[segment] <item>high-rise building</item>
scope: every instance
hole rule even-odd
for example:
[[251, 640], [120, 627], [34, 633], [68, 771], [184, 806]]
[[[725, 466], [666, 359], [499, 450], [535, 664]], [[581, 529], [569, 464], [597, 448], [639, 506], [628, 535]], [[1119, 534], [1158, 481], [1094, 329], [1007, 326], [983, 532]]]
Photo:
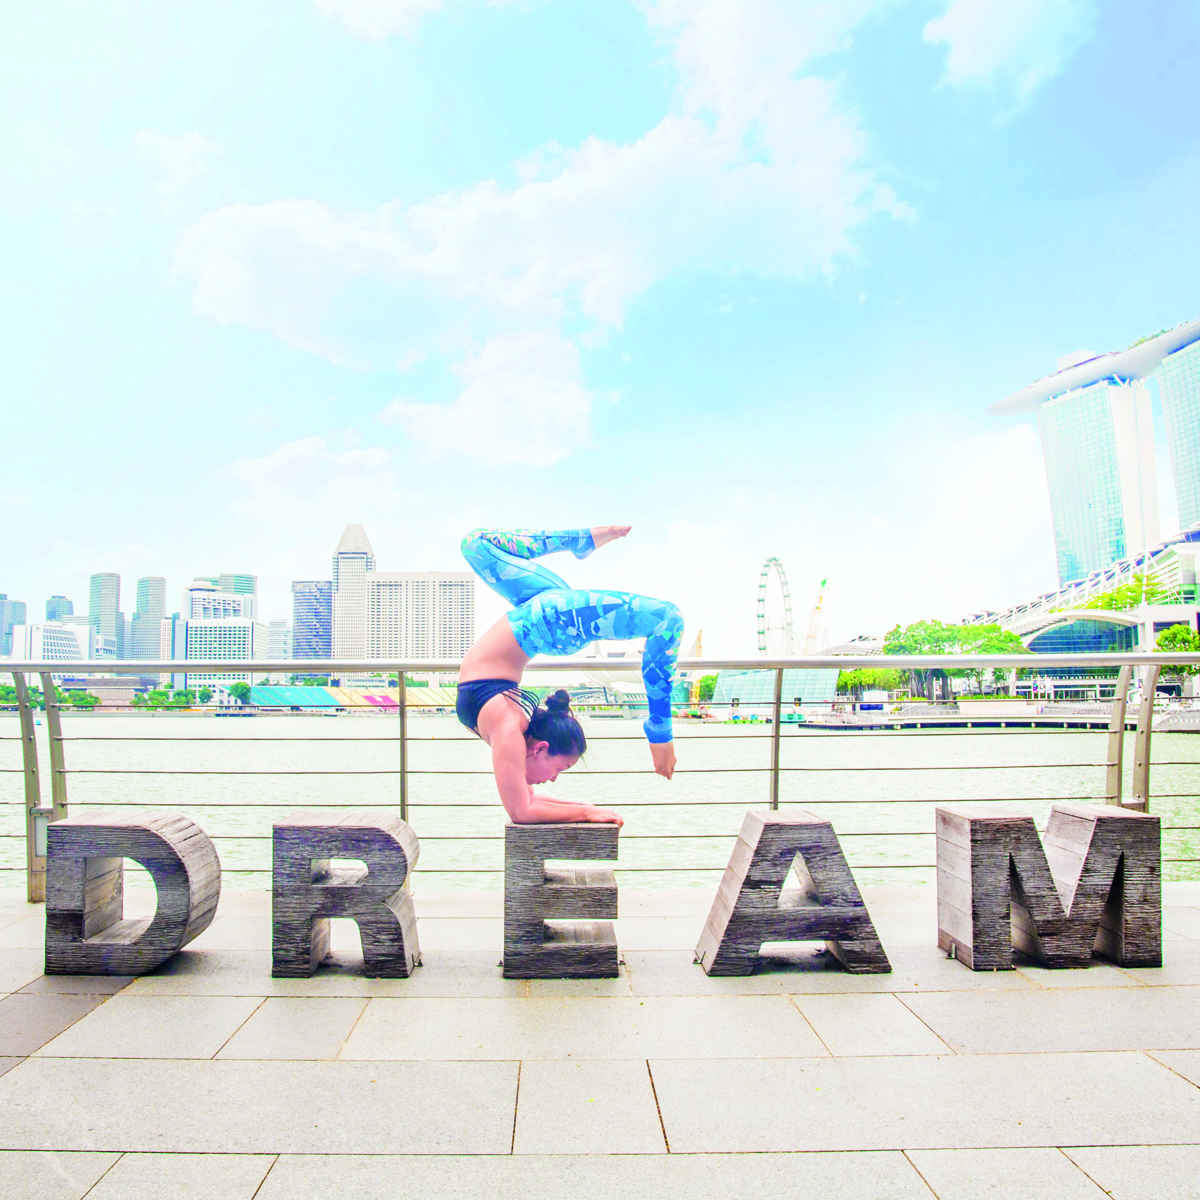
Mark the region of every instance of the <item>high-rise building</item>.
[[1185, 530], [1200, 522], [1200, 342], [1195, 342], [1164, 358], [1157, 373], [1157, 377], [1177, 500], [1180, 527]]
[[58, 621], [64, 616], [74, 616], [73, 602], [66, 597], [61, 595], [55, 595], [46, 600], [46, 621]]
[[257, 615], [257, 598], [251, 593], [230, 593], [219, 590], [206, 578], [201, 577], [194, 580], [192, 585], [182, 592], [180, 615], [185, 620], [217, 619], [231, 617], [254, 619]]
[[1083, 579], [1121, 559], [1136, 558], [1161, 541], [1151, 402], [1145, 380], [1158, 372], [1165, 416], [1169, 408], [1168, 435], [1175, 467], [1180, 519], [1184, 529], [1200, 520], [1200, 465], [1197, 454], [1200, 431], [1200, 320], [1194, 320], [1116, 352], [1098, 355], [1083, 351], [1061, 360], [1055, 373], [1034, 382], [991, 407], [998, 414], [1038, 411], [1051, 505], [1060, 586]]
[[365, 576], [375, 570], [375, 556], [362, 524], [347, 524], [333, 556], [332, 569], [333, 601], [332, 608], [332, 654], [334, 658], [361, 659], [366, 651], [366, 599]]
[[9, 600], [6, 594], [0, 593], [0, 654], [10, 655], [12, 651], [12, 633], [15, 625], [25, 625], [27, 617], [25, 602]]
[[115, 644], [117, 658], [126, 658], [125, 637], [125, 618], [120, 609], [120, 574], [112, 572], [95, 573], [90, 578], [88, 615], [90, 623], [98, 638], [112, 638]]
[[474, 641], [475, 576], [470, 573], [423, 572], [419, 573], [372, 572], [365, 575], [366, 614], [365, 659], [460, 658]]
[[1144, 383], [1101, 382], [1047, 401], [1038, 413], [1050, 496], [1060, 585], [1080, 578], [1158, 543], [1160, 536], [1150, 391]]
[[291, 622], [285, 619], [274, 619], [268, 623], [268, 657], [272, 660], [283, 660], [292, 658], [292, 627]]
[[84, 661], [89, 657], [90, 627], [71, 626], [49, 621], [42, 624], [21, 624], [14, 626], [12, 634], [13, 641], [12, 654], [13, 659], [31, 661]]
[[[186, 621], [186, 659], [190, 661], [219, 660], [243, 660], [249, 663], [255, 660], [265, 660], [268, 656], [268, 627], [250, 618], [227, 618], [190, 620]], [[190, 688], [213, 683], [228, 684], [241, 681], [253, 683], [254, 679], [249, 672], [193, 672], [189, 670], [186, 676], [186, 686]]]
[[247, 574], [224, 573], [217, 577], [216, 582], [218, 591], [232, 594], [257, 596], [257, 575]]
[[161, 623], [166, 614], [166, 582], [165, 577], [142, 577], [137, 583], [137, 607], [131, 622], [131, 644], [129, 657], [136, 660], [153, 660], [159, 656], [160, 648]]
[[299, 659], [328, 659], [332, 657], [332, 581], [293, 581], [292, 657]]

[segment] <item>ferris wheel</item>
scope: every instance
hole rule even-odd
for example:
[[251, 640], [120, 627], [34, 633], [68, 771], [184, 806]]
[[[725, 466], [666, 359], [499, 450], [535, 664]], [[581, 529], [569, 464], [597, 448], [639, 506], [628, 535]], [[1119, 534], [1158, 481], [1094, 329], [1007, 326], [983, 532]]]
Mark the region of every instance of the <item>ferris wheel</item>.
[[[758, 589], [757, 618], [758, 650], [763, 655], [770, 653], [774, 656], [792, 656], [795, 652], [791, 598], [787, 578], [782, 564], [777, 557], [767, 557], [762, 567]], [[770, 576], [773, 567], [777, 587], [770, 588]]]

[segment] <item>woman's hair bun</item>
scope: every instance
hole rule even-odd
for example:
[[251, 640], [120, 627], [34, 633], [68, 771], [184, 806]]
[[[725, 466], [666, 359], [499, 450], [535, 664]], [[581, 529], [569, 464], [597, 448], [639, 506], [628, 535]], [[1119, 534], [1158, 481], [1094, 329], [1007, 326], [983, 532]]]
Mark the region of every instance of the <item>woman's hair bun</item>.
[[566, 713], [570, 710], [570, 697], [567, 691], [563, 689], [559, 689], [545, 697], [544, 704], [548, 712], [558, 715]]

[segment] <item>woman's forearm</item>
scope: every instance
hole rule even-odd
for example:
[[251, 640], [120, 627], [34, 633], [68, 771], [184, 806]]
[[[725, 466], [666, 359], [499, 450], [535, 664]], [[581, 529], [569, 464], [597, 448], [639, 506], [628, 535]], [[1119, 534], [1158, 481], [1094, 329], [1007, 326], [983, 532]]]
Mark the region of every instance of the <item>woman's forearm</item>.
[[595, 806], [574, 802], [559, 800], [543, 795], [531, 792], [524, 803], [505, 803], [505, 808], [511, 820], [515, 823], [523, 824], [540, 823], [561, 823], [586, 820]]

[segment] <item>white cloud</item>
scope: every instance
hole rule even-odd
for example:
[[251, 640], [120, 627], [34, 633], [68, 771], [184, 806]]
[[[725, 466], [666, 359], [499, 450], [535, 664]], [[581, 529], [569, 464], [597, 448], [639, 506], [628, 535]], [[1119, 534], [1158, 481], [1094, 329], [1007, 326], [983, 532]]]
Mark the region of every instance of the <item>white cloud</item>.
[[383, 421], [404, 425], [410, 435], [436, 452], [458, 452], [506, 463], [541, 465], [553, 464], [589, 441], [591, 398], [583, 383], [578, 346], [554, 333], [533, 331], [490, 339], [478, 354], [467, 359], [456, 371], [465, 386], [449, 407], [397, 399], [382, 414]]
[[329, 332], [330, 315], [358, 279], [382, 283], [393, 297], [396, 344], [387, 351], [397, 361], [411, 362], [433, 347], [463, 354], [462, 329], [490, 340], [485, 351], [459, 364], [465, 390], [448, 410], [405, 401], [389, 410], [416, 437], [438, 451], [454, 448], [500, 461], [530, 461], [489, 415], [505, 411], [518, 391], [516, 362], [523, 356], [535, 364], [531, 403], [554, 406], [539, 453], [551, 461], [586, 440], [587, 400], [576, 357], [550, 329], [569, 319], [589, 337], [621, 325], [629, 304], [654, 284], [682, 270], [754, 273], [803, 280], [829, 272], [856, 253], [854, 231], [875, 214], [908, 215], [868, 162], [867, 139], [834, 84], [809, 72], [815, 59], [839, 46], [879, 0], [855, 0], [842, 5], [755, 0], [738, 5], [659, 0], [646, 6], [647, 19], [674, 54], [680, 79], [673, 111], [642, 136], [622, 144], [591, 138], [575, 149], [549, 146], [519, 165], [522, 182], [510, 189], [490, 180], [408, 206], [388, 203], [369, 213], [339, 213], [312, 199], [229, 206], [209, 213], [187, 231], [178, 249], [178, 270], [195, 281], [195, 306], [207, 318], [271, 332], [291, 344], [338, 358], [346, 355]]
[[152, 159], [162, 174], [154, 186], [162, 207], [166, 212], [177, 208], [188, 185], [208, 171], [207, 159], [221, 149], [220, 144], [195, 132], [174, 136], [142, 131], [136, 135], [135, 142], [138, 149]]
[[411, 34], [422, 16], [440, 8], [442, 0], [315, 0], [317, 9], [327, 16], [339, 20], [357, 35], [374, 40], [382, 39], [394, 34]]
[[359, 512], [391, 506], [396, 500], [395, 481], [389, 452], [380, 448], [350, 449], [340, 453], [331, 451], [323, 437], [313, 437], [283, 444], [264, 457], [239, 460], [217, 473], [230, 490], [232, 512], [269, 525], [280, 525], [292, 532], [316, 519], [328, 521], [330, 513]]
[[1018, 108], [1028, 102], [1037, 88], [1060, 73], [1080, 46], [1092, 35], [1096, 14], [1095, 0], [949, 0], [944, 13], [925, 24], [924, 41], [947, 46], [944, 83], [959, 87], [970, 86], [1011, 93]]

